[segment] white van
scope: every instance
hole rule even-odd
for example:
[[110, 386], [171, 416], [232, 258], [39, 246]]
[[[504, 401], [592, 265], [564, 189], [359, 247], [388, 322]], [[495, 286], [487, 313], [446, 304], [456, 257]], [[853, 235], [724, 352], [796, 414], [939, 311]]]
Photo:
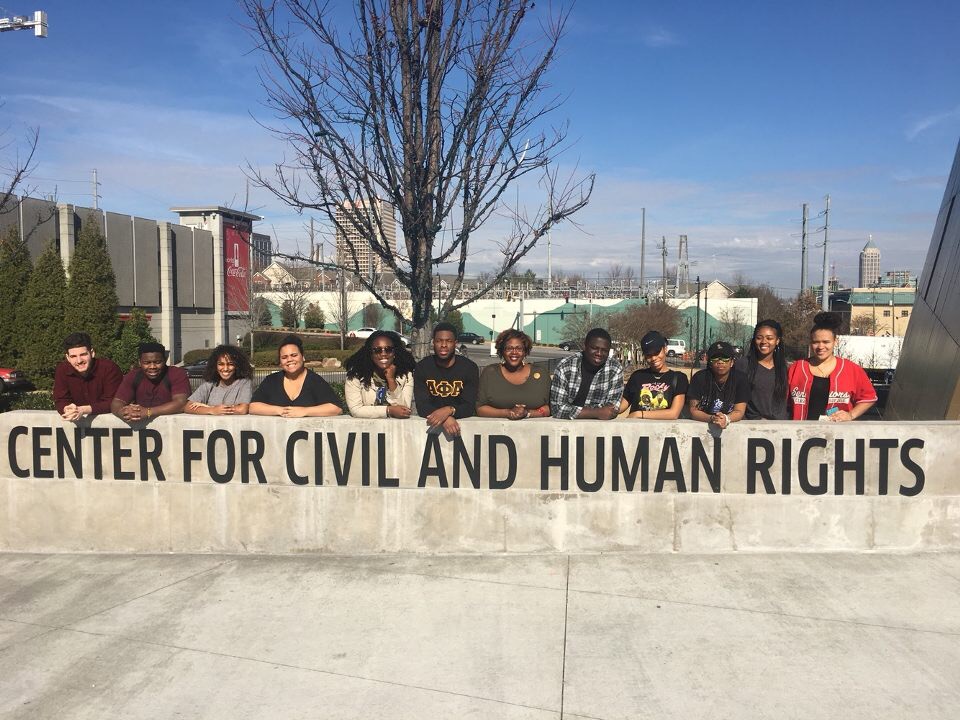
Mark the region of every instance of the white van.
[[668, 357], [682, 357], [686, 352], [686, 347], [684, 339], [672, 338], [668, 338], [666, 348]]

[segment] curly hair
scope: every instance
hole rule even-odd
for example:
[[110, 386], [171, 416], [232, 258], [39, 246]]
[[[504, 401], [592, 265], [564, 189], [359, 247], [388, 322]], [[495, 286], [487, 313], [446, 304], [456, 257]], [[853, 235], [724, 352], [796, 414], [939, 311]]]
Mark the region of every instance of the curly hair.
[[252, 367], [246, 354], [241, 349], [231, 345], [218, 345], [212, 352], [207, 361], [203, 376], [203, 380], [217, 384], [220, 379], [217, 363], [220, 358], [226, 356], [234, 363], [235, 367], [234, 379], [243, 379], [252, 377]]
[[495, 348], [498, 355], [503, 358], [507, 343], [511, 340], [520, 340], [523, 346], [525, 355], [529, 355], [533, 346], [531, 338], [525, 333], [515, 328], [509, 328], [500, 332], [495, 341]]
[[344, 362], [348, 378], [354, 378], [360, 380], [363, 385], [370, 386], [378, 367], [374, 364], [372, 350], [374, 342], [379, 339], [384, 338], [390, 341], [394, 348], [394, 363], [398, 376], [413, 372], [416, 364], [415, 359], [397, 333], [385, 330], [377, 330], [367, 337], [363, 345], [350, 357]]
[[825, 330], [829, 331], [836, 337], [842, 325], [842, 319], [837, 313], [825, 311], [817, 314], [813, 320], [813, 326], [811, 329], [811, 337], [814, 332], [821, 330]]

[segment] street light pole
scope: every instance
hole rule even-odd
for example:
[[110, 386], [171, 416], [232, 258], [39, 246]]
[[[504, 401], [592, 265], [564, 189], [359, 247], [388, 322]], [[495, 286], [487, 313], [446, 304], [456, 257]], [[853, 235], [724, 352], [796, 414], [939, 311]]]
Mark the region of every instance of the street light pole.
[[45, 11], [35, 11], [33, 14], [33, 20], [29, 20], [29, 16], [14, 16], [11, 18], [4, 17], [0, 19], [0, 32], [33, 29], [36, 37], [46, 38], [48, 29], [47, 14]]

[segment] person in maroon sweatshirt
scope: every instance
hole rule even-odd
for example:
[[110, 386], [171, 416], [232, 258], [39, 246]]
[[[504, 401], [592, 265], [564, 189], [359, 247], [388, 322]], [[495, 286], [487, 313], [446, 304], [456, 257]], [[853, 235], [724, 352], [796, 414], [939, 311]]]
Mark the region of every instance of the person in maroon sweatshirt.
[[85, 416], [110, 412], [112, 400], [122, 380], [122, 374], [118, 366], [108, 358], [97, 358], [89, 334], [80, 332], [68, 335], [64, 340], [65, 360], [58, 363], [55, 370], [54, 397], [56, 408], [64, 420], [76, 421]]

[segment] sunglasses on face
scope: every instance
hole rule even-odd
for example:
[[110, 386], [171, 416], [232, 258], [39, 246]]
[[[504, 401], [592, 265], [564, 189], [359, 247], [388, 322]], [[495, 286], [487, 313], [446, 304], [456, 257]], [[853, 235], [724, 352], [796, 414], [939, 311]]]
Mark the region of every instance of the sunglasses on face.
[[710, 362], [717, 363], [727, 363], [731, 362], [731, 358], [727, 357], [716, 357], [710, 359]]
[[390, 355], [394, 354], [395, 350], [394, 346], [381, 346], [379, 347], [373, 347], [371, 350], [372, 354], [377, 355]]

